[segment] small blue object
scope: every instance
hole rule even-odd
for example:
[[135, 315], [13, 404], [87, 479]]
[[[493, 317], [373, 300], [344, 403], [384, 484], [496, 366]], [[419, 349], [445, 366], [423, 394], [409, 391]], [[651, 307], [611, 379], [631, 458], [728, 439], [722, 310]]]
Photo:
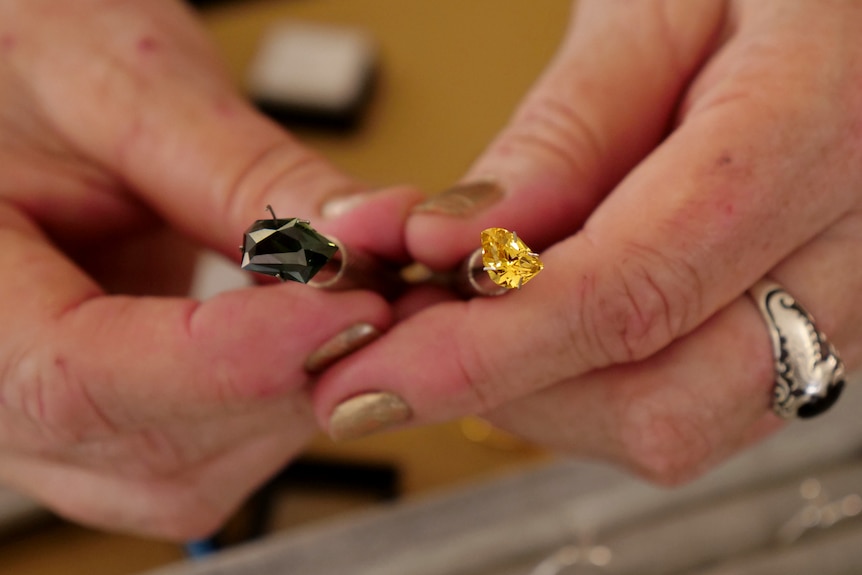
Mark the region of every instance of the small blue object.
[[218, 547], [213, 539], [203, 539], [186, 543], [185, 549], [188, 556], [193, 559], [198, 559], [206, 557], [215, 553], [218, 551]]

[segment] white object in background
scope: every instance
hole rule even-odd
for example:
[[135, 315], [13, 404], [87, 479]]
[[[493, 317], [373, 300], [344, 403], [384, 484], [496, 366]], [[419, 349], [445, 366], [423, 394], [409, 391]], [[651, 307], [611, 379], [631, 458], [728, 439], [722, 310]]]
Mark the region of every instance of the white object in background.
[[217, 253], [204, 251], [200, 255], [197, 262], [190, 289], [189, 296], [195, 299], [202, 300], [208, 299], [223, 292], [251, 286], [253, 282], [250, 274], [241, 270], [238, 261], [232, 261]]
[[341, 115], [355, 110], [361, 103], [368, 89], [375, 65], [377, 50], [372, 38], [362, 30], [310, 23], [289, 22], [272, 27], [264, 36], [249, 71], [248, 88], [253, 99], [264, 104], [320, 114]]

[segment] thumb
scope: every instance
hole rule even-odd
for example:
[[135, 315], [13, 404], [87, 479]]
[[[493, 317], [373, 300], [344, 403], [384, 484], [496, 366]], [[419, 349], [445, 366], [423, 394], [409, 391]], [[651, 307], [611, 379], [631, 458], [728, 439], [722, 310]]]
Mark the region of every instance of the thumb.
[[575, 232], [608, 191], [661, 140], [667, 129], [683, 88], [711, 46], [722, 21], [723, 3], [670, 0], [634, 3], [585, 0], [579, 3], [567, 36], [554, 59], [507, 126], [466, 175], [465, 183], [418, 206], [408, 224], [407, 239], [411, 254], [434, 268], [450, 268], [478, 246], [479, 232], [489, 226], [514, 229], [537, 250]]
[[[69, 41], [76, 49], [32, 61], [33, 66], [67, 67], [80, 71], [73, 76], [44, 73], [40, 94], [59, 129], [91, 158], [112, 170], [158, 214], [191, 237], [234, 258], [242, 233], [254, 220], [266, 218], [265, 205], [271, 204], [279, 217], [299, 217], [353, 245], [354, 238], [390, 258], [403, 252], [400, 221], [387, 222], [403, 217], [416, 195], [406, 190], [392, 190], [381, 202], [387, 209], [373, 209], [374, 225], [362, 227], [324, 222], [322, 207], [326, 202], [367, 189], [300, 144], [284, 130], [254, 110], [232, 86], [202, 28], [184, 5], [173, 0], [159, 0], [145, 3], [119, 3], [82, 17], [76, 7], [57, 7], [90, 31], [91, 38], [85, 43]], [[53, 31], [62, 38], [71, 34], [75, 27], [64, 24]], [[77, 95], [71, 102], [67, 95], [71, 91]], [[80, 61], [95, 62], [82, 68]]]

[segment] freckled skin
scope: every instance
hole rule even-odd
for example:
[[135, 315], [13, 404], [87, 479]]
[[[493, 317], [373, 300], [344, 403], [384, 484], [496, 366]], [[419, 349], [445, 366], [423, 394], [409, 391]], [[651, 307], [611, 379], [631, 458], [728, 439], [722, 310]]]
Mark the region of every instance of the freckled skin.
[[17, 44], [15, 37], [10, 34], [4, 34], [0, 36], [0, 49], [4, 52], [11, 52]]
[[139, 39], [137, 45], [139, 52], [144, 53], [151, 53], [157, 51], [159, 47], [158, 41], [154, 38], [150, 36], [146, 36]]
[[215, 108], [217, 114], [226, 119], [235, 117], [238, 112], [237, 108], [234, 102], [228, 100], [223, 98], [219, 98], [214, 104]]

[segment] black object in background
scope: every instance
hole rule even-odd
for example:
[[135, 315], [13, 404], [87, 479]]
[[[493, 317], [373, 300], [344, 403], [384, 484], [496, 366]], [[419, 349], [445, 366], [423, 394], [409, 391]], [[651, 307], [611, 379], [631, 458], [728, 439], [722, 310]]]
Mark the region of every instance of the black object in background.
[[246, 86], [249, 96], [263, 111], [287, 126], [298, 125], [347, 130], [357, 126], [372, 95], [377, 68], [377, 47], [373, 39], [363, 29], [308, 22], [284, 21], [271, 26], [262, 37], [248, 71]]
[[[363, 29], [299, 21], [283, 21], [274, 24], [262, 35], [246, 76], [246, 90], [249, 97], [261, 111], [288, 127], [306, 127], [340, 131], [348, 131], [358, 126], [370, 101], [378, 72], [378, 57], [376, 43]], [[237, 0], [186, 0], [192, 5], [201, 9]]]

